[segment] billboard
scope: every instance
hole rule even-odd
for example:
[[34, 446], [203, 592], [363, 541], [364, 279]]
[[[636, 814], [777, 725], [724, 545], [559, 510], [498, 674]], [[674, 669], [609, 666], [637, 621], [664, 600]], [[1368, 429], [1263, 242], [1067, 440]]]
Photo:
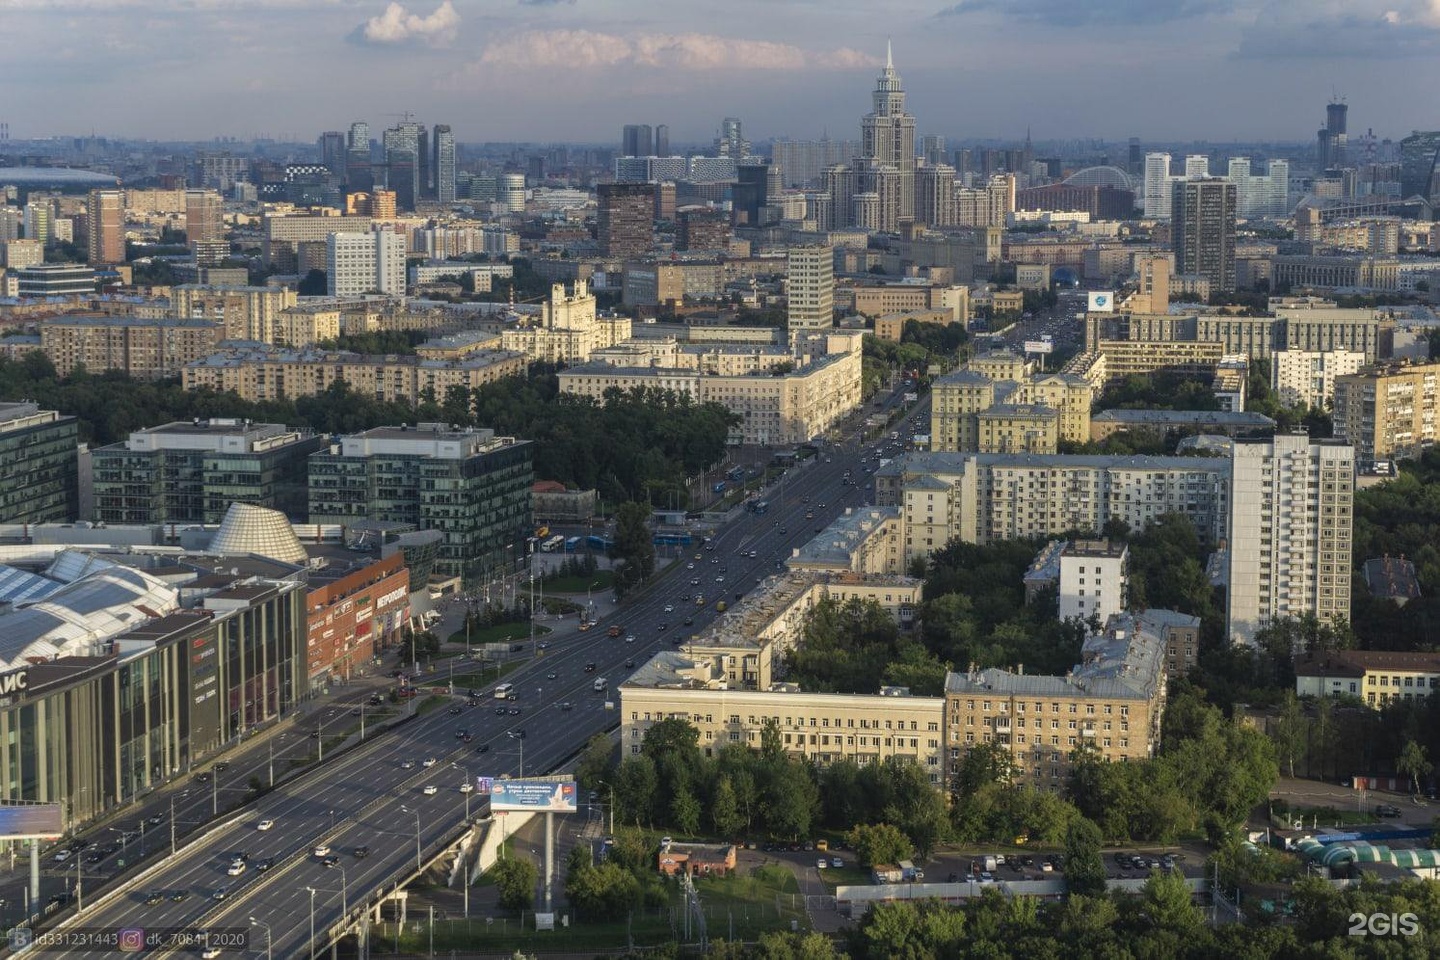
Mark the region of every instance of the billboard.
[[1091, 291], [1088, 295], [1088, 310], [1091, 312], [1114, 312], [1113, 292], [1106, 291], [1098, 292]]
[[1028, 340], [1023, 343], [1025, 353], [1049, 354], [1053, 352], [1053, 341], [1043, 340]]
[[42, 803], [19, 805], [0, 805], [0, 839], [46, 839], [60, 837], [63, 833], [61, 806], [55, 803]]
[[576, 813], [578, 801], [578, 786], [573, 780], [552, 779], [498, 780], [486, 777], [478, 777], [477, 784], [479, 791], [489, 796], [492, 812], [518, 811], [523, 812], [540, 812], [547, 811], [569, 813]]

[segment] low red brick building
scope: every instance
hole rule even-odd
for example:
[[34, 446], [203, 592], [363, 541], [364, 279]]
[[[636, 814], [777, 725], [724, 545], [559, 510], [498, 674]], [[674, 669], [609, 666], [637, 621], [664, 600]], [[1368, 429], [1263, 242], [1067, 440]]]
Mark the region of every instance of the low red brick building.
[[324, 568], [312, 573], [306, 602], [308, 638], [307, 661], [310, 686], [317, 686], [333, 680], [346, 678], [397, 637], [408, 615], [410, 587], [408, 570], [405, 566], [403, 553], [397, 552], [390, 557], [372, 560], [327, 579]]
[[658, 857], [658, 870], [667, 876], [674, 876], [685, 872], [693, 876], [724, 876], [734, 871], [737, 860], [736, 846], [729, 844], [710, 845], [673, 843], [663, 845]]

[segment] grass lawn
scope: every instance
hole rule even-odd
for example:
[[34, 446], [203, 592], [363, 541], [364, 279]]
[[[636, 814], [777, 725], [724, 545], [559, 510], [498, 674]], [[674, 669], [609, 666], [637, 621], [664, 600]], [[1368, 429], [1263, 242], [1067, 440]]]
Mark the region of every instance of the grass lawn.
[[[530, 625], [527, 621], [507, 624], [501, 624], [486, 628], [473, 629], [470, 633], [469, 642], [472, 647], [487, 643], [528, 641], [530, 637]], [[448, 643], [462, 645], [466, 644], [466, 634], [463, 628], [450, 636]], [[536, 623], [535, 636], [542, 636], [551, 632], [549, 628]]]
[[828, 868], [820, 872], [821, 881], [830, 886], [851, 885], [867, 885], [871, 883], [870, 872], [860, 867], [851, 865], [840, 869]]
[[568, 576], [544, 580], [545, 593], [583, 594], [594, 584], [594, 591], [610, 590], [613, 585], [613, 571], [603, 568], [590, 575], [582, 576]]
[[1289, 819], [1303, 819], [1309, 824], [1317, 822], [1322, 826], [1353, 825], [1374, 824], [1382, 821], [1371, 813], [1351, 810], [1341, 810], [1331, 807], [1319, 808], [1292, 808], [1287, 815]]

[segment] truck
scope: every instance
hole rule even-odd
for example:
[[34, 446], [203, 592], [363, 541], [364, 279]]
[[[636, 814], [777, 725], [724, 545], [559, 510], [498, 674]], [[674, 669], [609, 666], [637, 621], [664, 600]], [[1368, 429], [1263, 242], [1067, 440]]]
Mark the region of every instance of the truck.
[[[901, 860], [898, 865], [902, 880], [908, 882], [919, 882], [924, 880], [924, 871], [915, 866], [912, 861], [906, 860]], [[992, 865], [989, 869], [993, 869], [993, 858], [990, 858]]]
[[596, 692], [602, 692], [606, 690], [608, 686], [608, 681], [604, 677], [595, 679], [591, 688]]
[[893, 864], [877, 864], [872, 869], [872, 882], [877, 884], [898, 883], [902, 881], [903, 875], [901, 868]]
[[998, 862], [996, 856], [992, 855], [986, 855], [978, 858], [981, 870], [992, 873], [997, 870]]

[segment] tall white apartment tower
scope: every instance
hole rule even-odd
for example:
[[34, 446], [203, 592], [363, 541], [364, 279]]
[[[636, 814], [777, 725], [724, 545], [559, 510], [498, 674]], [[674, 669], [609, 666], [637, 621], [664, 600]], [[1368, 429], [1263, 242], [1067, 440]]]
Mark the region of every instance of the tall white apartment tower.
[[1190, 179], [1205, 179], [1209, 177], [1209, 155], [1200, 154], [1198, 155], [1187, 155], [1185, 162], [1185, 178]]
[[1170, 167], [1171, 155], [1167, 153], [1147, 153], [1145, 159], [1143, 197], [1143, 211], [1146, 219], [1166, 220], [1170, 218], [1172, 199]]
[[827, 246], [790, 247], [787, 254], [788, 277], [788, 297], [787, 322], [790, 332], [833, 327], [833, 292], [834, 288], [833, 249]]
[[1314, 441], [1304, 434], [1278, 434], [1270, 439], [1233, 441], [1228, 553], [1228, 634], [1234, 643], [1254, 644], [1257, 632], [1273, 620], [1311, 614], [1324, 621], [1349, 619], [1352, 518], [1355, 471], [1354, 447], [1337, 440]]
[[377, 230], [367, 233], [331, 233], [327, 239], [328, 292], [330, 296], [356, 296], [372, 293], [400, 296], [405, 294], [406, 242], [404, 236], [391, 230]]

